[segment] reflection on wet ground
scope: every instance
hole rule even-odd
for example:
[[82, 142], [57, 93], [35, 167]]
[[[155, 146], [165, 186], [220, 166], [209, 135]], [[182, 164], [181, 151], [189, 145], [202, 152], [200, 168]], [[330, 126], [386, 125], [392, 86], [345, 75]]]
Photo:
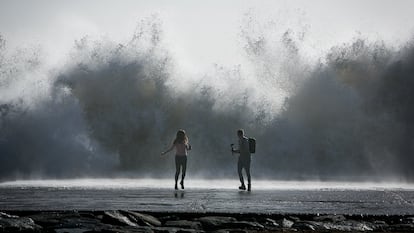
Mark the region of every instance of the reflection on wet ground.
[[[297, 188], [255, 188], [252, 192], [240, 191], [235, 188], [204, 188], [192, 186], [190, 181], [185, 190], [175, 190], [171, 188], [162, 188], [135, 186], [126, 186], [96, 185], [90, 184], [82, 186], [68, 183], [64, 185], [31, 183], [35, 185], [16, 183], [6, 183], [0, 184], [0, 210], [67, 210], [71, 209], [86, 210], [97, 210], [122, 209], [161, 212], [165, 211], [174, 212], [211, 212], [234, 213], [297, 213], [362, 214], [414, 214], [414, 189], [382, 188], [377, 187], [369, 189], [351, 188], [324, 187], [308, 188], [305, 184], [303, 189]], [[237, 186], [237, 182], [233, 183]]]

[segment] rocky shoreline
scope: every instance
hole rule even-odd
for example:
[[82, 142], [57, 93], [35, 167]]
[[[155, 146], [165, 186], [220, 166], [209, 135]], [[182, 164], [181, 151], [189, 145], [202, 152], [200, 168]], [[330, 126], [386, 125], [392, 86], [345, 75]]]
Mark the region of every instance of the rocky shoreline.
[[290, 215], [282, 214], [241, 214], [219, 213], [171, 213], [141, 212], [122, 210], [94, 211], [4, 211], [0, 212], [0, 232], [54, 232], [58, 233], [71, 232], [147, 232], [164, 233], [191, 232], [315, 232], [414, 232], [414, 216], [384, 216], [360, 215], [356, 216], [350, 215], [317, 215], [295, 214]]

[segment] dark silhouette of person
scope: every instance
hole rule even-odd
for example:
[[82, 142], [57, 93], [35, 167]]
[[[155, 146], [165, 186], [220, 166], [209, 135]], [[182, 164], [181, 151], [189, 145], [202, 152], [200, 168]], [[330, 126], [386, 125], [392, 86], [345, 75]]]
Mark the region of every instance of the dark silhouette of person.
[[239, 139], [239, 148], [237, 149], [233, 149], [232, 147], [232, 152], [240, 154], [238, 160], [238, 173], [241, 184], [242, 185], [238, 188], [241, 190], [246, 190], [246, 188], [242, 172], [242, 169], [244, 169], [246, 173], [248, 181], [248, 186], [247, 190], [251, 192], [251, 177], [250, 173], [251, 155], [249, 148], [249, 142], [248, 138], [244, 135], [244, 130], [240, 128], [237, 132], [237, 135]]
[[176, 152], [175, 159], [176, 170], [175, 177], [175, 187], [176, 191], [178, 189], [177, 185], [178, 179], [180, 172], [180, 168], [182, 171], [182, 178], [180, 184], [182, 189], [184, 189], [184, 180], [186, 173], [187, 159], [188, 151], [191, 150], [191, 145], [189, 144], [189, 140], [184, 130], [180, 129], [177, 133], [175, 138], [170, 148], [160, 154], [163, 155], [169, 152], [175, 148]]

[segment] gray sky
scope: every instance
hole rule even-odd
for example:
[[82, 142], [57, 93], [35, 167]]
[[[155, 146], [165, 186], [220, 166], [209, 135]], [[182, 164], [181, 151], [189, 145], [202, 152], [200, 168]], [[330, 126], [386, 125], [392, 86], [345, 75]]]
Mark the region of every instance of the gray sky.
[[186, 1], [175, 1], [159, 0], [145, 1], [125, 0], [121, 1], [101, 0], [73, 0], [69, 1], [55, 0], [0, 0], [0, 33], [7, 41], [9, 47], [39, 45], [47, 52], [51, 59], [64, 57], [69, 48], [73, 46], [73, 41], [87, 35], [93, 38], [105, 37], [121, 43], [127, 41], [133, 33], [138, 21], [156, 13], [162, 21], [165, 41], [169, 50], [178, 58], [182, 66], [198, 69], [216, 63], [227, 65], [235, 65], [241, 62], [242, 50], [240, 35], [244, 14], [250, 11], [257, 21], [263, 23], [274, 21], [281, 30], [306, 26], [308, 47], [316, 51], [321, 51], [344, 42], [348, 42], [358, 34], [371, 39], [380, 39], [397, 44], [405, 42], [414, 35], [414, 1], [357, 0], [347, 1], [318, 0], [286, 1], [238, 1], [234, 0]]

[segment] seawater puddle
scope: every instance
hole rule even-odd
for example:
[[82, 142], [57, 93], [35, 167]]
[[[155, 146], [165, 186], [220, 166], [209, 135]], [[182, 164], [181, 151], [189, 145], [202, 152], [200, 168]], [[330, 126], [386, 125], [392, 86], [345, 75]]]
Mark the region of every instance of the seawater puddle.
[[[139, 179], [125, 178], [103, 179], [95, 179], [87, 178], [85, 179], [59, 179], [53, 180], [49, 179], [39, 180], [21, 180], [4, 182], [0, 183], [0, 188], [21, 188], [23, 189], [30, 188], [73, 189], [96, 189], [100, 190], [113, 189], [171, 189], [175, 181], [171, 179]], [[343, 190], [405, 190], [411, 191], [414, 190], [414, 184], [406, 183], [398, 183], [352, 182], [333, 182], [311, 181], [287, 181], [265, 180], [257, 180], [252, 183], [254, 190], [316, 190], [320, 191]], [[239, 181], [227, 179], [220, 180], [190, 179], [185, 182], [186, 189], [233, 189], [239, 185]]]

